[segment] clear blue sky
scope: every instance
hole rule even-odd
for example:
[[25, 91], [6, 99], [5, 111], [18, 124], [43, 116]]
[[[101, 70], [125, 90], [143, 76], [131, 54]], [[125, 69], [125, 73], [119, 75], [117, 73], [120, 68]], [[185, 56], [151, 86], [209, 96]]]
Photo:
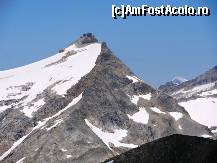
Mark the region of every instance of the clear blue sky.
[[[156, 87], [178, 75], [191, 79], [196, 76], [217, 64], [217, 2], [213, 0], [203, 1], [205, 0], [184, 0], [181, 2], [160, 1], [130, 0], [121, 1], [115, 0], [81, 0], [77, 1], [71, 0], [0, 0], [0, 70], [3, 70], [20, 66], [48, 57], [56, 53], [60, 49], [66, 46], [83, 33], [88, 32], [93, 32], [99, 40], [106, 41], [114, 53], [125, 63], [141, 78], [146, 82]], [[211, 17], [131, 17], [125, 20], [114, 20], [111, 16], [111, 4], [121, 5], [119, 4], [126, 4], [137, 5], [146, 4], [150, 6], [159, 6], [168, 4], [177, 6], [178, 5], [207, 6], [211, 9]]]

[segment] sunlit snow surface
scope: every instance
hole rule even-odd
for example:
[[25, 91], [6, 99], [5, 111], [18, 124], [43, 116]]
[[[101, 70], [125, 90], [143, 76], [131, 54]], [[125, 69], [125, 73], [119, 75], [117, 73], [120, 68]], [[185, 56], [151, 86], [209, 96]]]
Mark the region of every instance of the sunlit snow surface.
[[61, 150], [62, 152], [66, 152], [69, 151], [63, 148]]
[[147, 124], [149, 119], [149, 115], [145, 108], [139, 108], [139, 111], [132, 115], [132, 116], [128, 114], [129, 119], [131, 119], [135, 122], [145, 124]]
[[23, 157], [23, 158], [17, 161], [16, 163], [23, 163], [23, 162], [25, 159], [25, 157]]
[[217, 98], [198, 98], [198, 99], [187, 101], [189, 102], [184, 102], [178, 103], [185, 108], [190, 115], [192, 119], [200, 123], [209, 127], [213, 126], [217, 126]]
[[147, 93], [149, 94], [141, 95], [133, 95], [131, 98], [131, 102], [135, 104], [136, 106], [139, 100], [139, 98], [142, 98], [146, 100], [151, 100], [152, 95], [150, 94], [152, 93]]
[[[36, 106], [31, 107], [27, 105], [35, 99], [37, 95], [42, 93], [46, 89], [52, 85], [51, 90], [55, 92], [59, 95], [65, 96], [67, 90], [77, 83], [80, 79], [92, 70], [95, 65], [96, 60], [99, 55], [101, 51], [101, 43], [94, 43], [89, 45], [82, 48], [77, 48], [74, 44], [65, 49], [65, 51], [57, 54], [51, 57], [32, 64], [14, 69], [3, 71], [0, 72], [0, 101], [4, 100], [15, 99], [19, 99], [26, 96], [27, 98], [22, 100], [20, 103], [24, 107], [23, 111], [27, 117], [32, 117], [32, 113], [38, 109], [42, 104], [43, 106], [43, 101], [39, 101], [40, 106]], [[0, 113], [9, 107], [4, 106], [0, 106]], [[69, 55], [70, 50], [73, 53]], [[24, 89], [25, 87], [29, 87], [29, 89]]]
[[203, 84], [203, 85], [196, 86], [190, 89], [184, 89], [184, 88], [174, 93], [173, 94], [174, 97], [181, 99], [187, 99], [191, 97], [198, 97], [195, 99], [189, 99], [188, 101], [180, 102], [179, 104], [185, 108], [186, 110], [190, 115], [192, 119], [208, 127], [217, 126], [217, 90], [215, 86], [216, 84], [216, 82], [212, 82], [214, 83]]
[[114, 130], [114, 132], [113, 133], [107, 132], [102, 131], [102, 129], [98, 128], [92, 124], [86, 119], [85, 120], [86, 123], [94, 133], [107, 145], [110, 150], [112, 150], [110, 146], [109, 147], [109, 143], [115, 144], [114, 145], [115, 147], [119, 147], [134, 148], [138, 147], [138, 145], [122, 143], [121, 142], [122, 139], [127, 136], [127, 130], [119, 129]]
[[134, 81], [132, 82], [135, 83], [140, 81], [141, 83], [141, 80], [135, 76], [131, 76], [127, 75], [126, 77], [130, 80]]
[[169, 113], [176, 121], [183, 117], [183, 114], [178, 112], [169, 112]]
[[208, 138], [212, 138], [212, 136], [204, 134], [205, 135], [201, 135], [201, 137]]
[[55, 124], [50, 127], [46, 128], [47, 130], [48, 131], [56, 127], [64, 121], [61, 119], [59, 119], [55, 121]]
[[66, 158], [71, 158], [73, 156], [71, 155], [66, 155]]
[[161, 111], [160, 109], [156, 107], [153, 107], [150, 109], [157, 113], [162, 114], [166, 114], [166, 113]]
[[22, 110], [26, 116], [31, 117], [32, 117], [32, 113], [37, 111], [39, 109], [45, 104], [44, 99], [41, 99], [36, 102], [31, 103], [32, 106], [28, 107], [30, 106], [24, 106], [24, 109]]

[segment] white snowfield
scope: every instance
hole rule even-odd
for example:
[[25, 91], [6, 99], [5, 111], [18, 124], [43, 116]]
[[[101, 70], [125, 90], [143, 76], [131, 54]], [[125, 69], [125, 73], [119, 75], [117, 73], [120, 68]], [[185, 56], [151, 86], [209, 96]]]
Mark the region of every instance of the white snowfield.
[[135, 122], [144, 124], [148, 124], [149, 118], [149, 114], [146, 110], [146, 109], [141, 107], [140, 109], [139, 107], [139, 111], [131, 116], [132, 115], [127, 114], [127, 115], [129, 118], [130, 119], [131, 119]]
[[139, 98], [142, 98], [146, 100], [151, 100], [152, 95], [150, 94], [152, 93], [147, 93], [149, 94], [141, 95], [134, 95], [131, 97], [129, 98], [131, 98], [131, 102], [135, 104], [136, 106], [139, 100]]
[[161, 114], [166, 114], [166, 112], [161, 111], [159, 108], [155, 107], [151, 107], [150, 109], [155, 112]]
[[94, 133], [106, 144], [109, 149], [113, 151], [109, 144], [112, 143], [115, 147], [119, 147], [134, 148], [138, 147], [138, 145], [122, 143], [120, 142], [123, 138], [127, 136], [127, 132], [128, 132], [127, 130], [119, 129], [114, 130], [114, 132], [112, 133], [102, 131], [102, 129], [98, 128], [90, 123], [86, 118], [85, 121], [86, 123]]
[[196, 86], [188, 90], [182, 89], [174, 93], [173, 94], [174, 97], [181, 98], [188, 98], [194, 96], [198, 97], [198, 98], [183, 102], [180, 102], [179, 105], [183, 106], [190, 115], [192, 119], [198, 122], [199, 123], [209, 127], [216, 126], [217, 126], [217, 98], [213, 95], [217, 95], [217, 90], [215, 87], [216, 82], [214, 82], [212, 83], [205, 84], [198, 86]]
[[[65, 96], [67, 90], [77, 83], [80, 79], [88, 73], [94, 68], [97, 57], [100, 55], [101, 49], [101, 43], [94, 43], [87, 46], [78, 49], [75, 45], [71, 45], [62, 52], [57, 54], [53, 56], [35, 63], [21, 67], [9, 70], [4, 71], [0, 71], [0, 101], [4, 100], [15, 99], [20, 99], [26, 96], [19, 104], [24, 107], [23, 111], [25, 115], [31, 118], [33, 112], [38, 110], [42, 106], [44, 105], [43, 99], [38, 99], [34, 104], [34, 106], [29, 106], [30, 103], [33, 103], [37, 95], [42, 93], [43, 91], [49, 87], [51, 87], [51, 90], [59, 95]], [[0, 112], [1, 112], [11, 107], [0, 106]], [[25, 89], [24, 87], [29, 87], [29, 89]], [[71, 54], [68, 53], [71, 52]]]
[[169, 113], [176, 121], [183, 117], [183, 114], [178, 112], [169, 112]]
[[6, 157], [18, 146], [34, 131], [39, 129], [43, 129], [48, 121], [57, 117], [63, 113], [65, 111], [71, 107], [76, 104], [81, 100], [82, 96], [82, 94], [79, 95], [79, 96], [72, 100], [72, 102], [71, 102], [63, 109], [58, 112], [54, 115], [45, 119], [41, 122], [42, 121], [38, 122], [38, 125], [33, 128], [29, 133], [18, 140], [12, 145], [13, 146], [1, 155], [3, 156], [0, 156], [0, 161], [1, 161]]
[[127, 75], [126, 77], [130, 80], [131, 80], [134, 82], [132, 83], [141, 82], [143, 81], [138, 78], [139, 77], [133, 76], [131, 76]]
[[179, 103], [179, 104], [185, 108], [190, 115], [192, 119], [200, 123], [209, 127], [213, 126], [217, 126], [217, 98], [213, 98], [209, 97], [211, 98], [199, 98], [197, 99]]

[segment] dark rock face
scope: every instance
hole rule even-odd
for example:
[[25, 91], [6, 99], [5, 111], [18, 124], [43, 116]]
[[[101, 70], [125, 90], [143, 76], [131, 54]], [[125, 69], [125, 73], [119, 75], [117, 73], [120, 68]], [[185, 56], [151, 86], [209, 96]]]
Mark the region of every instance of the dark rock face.
[[86, 33], [84, 34], [78, 39], [73, 43], [78, 47], [81, 47], [91, 43], [99, 42], [98, 41], [92, 33]]
[[217, 141], [212, 140], [203, 138], [189, 136], [179, 135], [173, 135], [171, 136], [165, 137], [157, 140], [150, 143], [148, 143], [137, 148], [110, 159], [104, 162], [105, 163], [161, 163], [212, 163], [217, 162]]
[[163, 92], [170, 92], [176, 88], [178, 86], [171, 81], [169, 82], [168, 82], [163, 85], [159, 86], [159, 88], [158, 89]]
[[[204, 134], [208, 135], [212, 137], [213, 135], [208, 128], [193, 121], [183, 107], [179, 106], [176, 100], [169, 96], [156, 90], [137, 78], [129, 68], [120, 61], [103, 42], [101, 45], [101, 52], [96, 61], [93, 69], [87, 74], [81, 78], [77, 84], [71, 86], [63, 97], [56, 94], [50, 89], [54, 86], [50, 86], [35, 98], [44, 98], [45, 105], [34, 113], [32, 118], [27, 117], [20, 111], [24, 108], [10, 109], [0, 113], [0, 134], [0, 152], [0, 156], [11, 147], [16, 140], [27, 135], [26, 139], [20, 144], [8, 155], [1, 160], [2, 163], [15, 162], [23, 158], [23, 162], [46, 163], [60, 163], [64, 162], [77, 163], [81, 163], [85, 162], [90, 163], [102, 162], [105, 160], [130, 149], [129, 147], [118, 145], [113, 141], [108, 138], [109, 142], [107, 145], [88, 125], [85, 120], [87, 120], [100, 131], [109, 134], [115, 133], [117, 129], [126, 131], [122, 139], [119, 143], [126, 144], [141, 145], [166, 136], [174, 134], [182, 134], [200, 136]], [[76, 46], [86, 46], [97, 41], [93, 35], [89, 34], [85, 34], [75, 42]], [[64, 110], [73, 99], [82, 94], [82, 98], [74, 105]], [[140, 118], [129, 118], [141, 112], [144, 114], [140, 122], [135, 122]], [[177, 119], [170, 115], [171, 111], [183, 115]], [[34, 128], [47, 118], [48, 119], [43, 127]], [[49, 66], [54, 66], [60, 62], [55, 62]], [[141, 97], [150, 95], [150, 98]], [[157, 112], [152, 109], [157, 107]], [[61, 111], [64, 111], [57, 115], [55, 115]], [[136, 102], [132, 99], [137, 98]], [[58, 122], [62, 123], [55, 126]], [[18, 123], [19, 129], [16, 128]]]

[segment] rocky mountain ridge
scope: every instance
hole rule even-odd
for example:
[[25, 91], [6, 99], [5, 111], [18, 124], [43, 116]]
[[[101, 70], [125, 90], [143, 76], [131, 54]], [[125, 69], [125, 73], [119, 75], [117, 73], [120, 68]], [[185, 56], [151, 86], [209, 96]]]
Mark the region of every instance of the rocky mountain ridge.
[[1, 163], [12, 162], [31, 162], [40, 163], [47, 162], [58, 163], [101, 162], [109, 158], [122, 153], [130, 149], [163, 137], [174, 134], [182, 134], [214, 138], [214, 134], [205, 126], [201, 125], [192, 119], [186, 110], [178, 104], [176, 100], [169, 96], [156, 90], [142, 81], [125, 65], [117, 58], [104, 42], [100, 43], [92, 34], [89, 33], [82, 36], [68, 47], [62, 50], [54, 56], [36, 63], [19, 68], [6, 71], [0, 72], [0, 158]]

